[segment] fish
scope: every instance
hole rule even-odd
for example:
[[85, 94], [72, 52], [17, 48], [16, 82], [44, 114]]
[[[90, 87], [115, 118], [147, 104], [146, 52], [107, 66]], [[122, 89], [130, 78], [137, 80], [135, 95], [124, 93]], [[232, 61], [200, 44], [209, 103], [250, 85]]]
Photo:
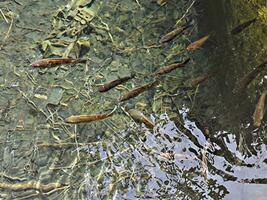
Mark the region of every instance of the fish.
[[117, 108], [117, 105], [111, 112], [102, 114], [92, 115], [73, 115], [65, 119], [66, 122], [71, 124], [75, 124], [89, 122], [98, 121], [106, 119], [112, 116]]
[[259, 184], [263, 185], [261, 184], [267, 184], [267, 179], [265, 178], [257, 178], [253, 179], [254, 178], [250, 179], [242, 179], [239, 181], [237, 182], [244, 183], [248, 183]]
[[260, 127], [262, 119], [263, 119], [265, 107], [265, 103], [267, 92], [267, 88], [261, 95], [256, 106], [253, 116], [253, 125], [256, 127]]
[[205, 36], [194, 42], [188, 45], [186, 49], [188, 50], [186, 51], [193, 51], [199, 48], [209, 39], [210, 35], [206, 35], [208, 36]]
[[135, 109], [131, 109], [126, 112], [131, 116], [133, 120], [139, 123], [143, 123], [144, 124], [149, 128], [153, 129], [155, 126], [155, 124], [144, 115], [141, 111]]
[[179, 62], [171, 64], [170, 64], [159, 69], [154, 73], [151, 75], [157, 76], [165, 74], [170, 72], [178, 68], [185, 67], [185, 66], [190, 60], [190, 58], [187, 58], [186, 60]]
[[239, 25], [233, 29], [231, 30], [231, 34], [234, 35], [235, 35], [241, 32], [246, 28], [250, 26], [252, 24], [256, 22], [256, 18], [254, 18], [250, 20], [243, 23]]
[[135, 74], [134, 74], [130, 76], [124, 76], [126, 77], [119, 78], [115, 80], [109, 81], [111, 82], [106, 83], [103, 85], [99, 87], [98, 91], [101, 92], [106, 92], [115, 87], [126, 82], [131, 79], [135, 77]]
[[180, 34], [185, 31], [185, 30], [191, 26], [192, 25], [189, 25], [185, 26], [179, 27], [169, 32], [163, 36], [161, 38], [159, 42], [162, 44], [168, 42], [174, 38], [179, 34]]
[[159, 84], [161, 82], [158, 80], [154, 80], [156, 81], [140, 86], [135, 88], [131, 90], [119, 98], [119, 101], [125, 101], [129, 99], [133, 98], [137, 96], [143, 92], [152, 88]]
[[204, 74], [197, 77], [193, 79], [189, 82], [189, 86], [191, 87], [195, 87], [201, 83], [207, 80], [215, 74], [217, 72], [213, 72], [205, 74]]
[[45, 58], [47, 59], [42, 59], [35, 61], [29, 65], [32, 67], [38, 67], [42, 68], [53, 67], [60, 65], [67, 64], [73, 64], [82, 63], [86, 63], [87, 60], [85, 59], [80, 59], [64, 58]]
[[242, 78], [238, 81], [237, 81], [233, 90], [233, 93], [237, 94], [238, 93], [242, 92], [258, 75], [260, 73], [264, 70], [267, 65], [267, 60], [265, 60], [265, 61], [256, 67], [251, 71], [248, 73]]

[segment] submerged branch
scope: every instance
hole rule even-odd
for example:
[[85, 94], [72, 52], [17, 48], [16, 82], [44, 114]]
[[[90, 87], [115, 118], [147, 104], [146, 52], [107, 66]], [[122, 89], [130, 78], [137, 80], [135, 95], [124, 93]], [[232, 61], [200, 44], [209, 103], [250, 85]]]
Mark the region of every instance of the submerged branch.
[[0, 188], [15, 191], [29, 190], [32, 189], [41, 191], [46, 193], [47, 192], [51, 192], [53, 190], [65, 187], [67, 186], [66, 184], [56, 183], [43, 184], [38, 181], [28, 181], [30, 182], [20, 183], [11, 184], [7, 183], [0, 183]]

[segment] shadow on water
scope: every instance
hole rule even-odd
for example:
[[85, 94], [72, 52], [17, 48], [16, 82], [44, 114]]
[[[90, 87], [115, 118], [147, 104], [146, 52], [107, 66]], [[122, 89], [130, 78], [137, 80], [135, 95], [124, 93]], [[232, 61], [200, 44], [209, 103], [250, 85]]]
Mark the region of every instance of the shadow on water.
[[232, 91], [238, 78], [248, 70], [251, 63], [248, 62], [248, 58], [244, 60], [244, 55], [238, 57], [238, 54], [242, 54], [242, 49], [236, 49], [236, 48], [232, 40], [236, 40], [230, 34], [229, 23], [232, 19], [232, 9], [234, 9], [229, 1], [218, 1], [215, 3], [207, 0], [201, 3], [197, 9], [200, 10], [200, 16], [198, 19], [199, 34], [206, 34], [211, 33], [212, 37], [210, 42], [204, 50], [204, 54], [202, 58], [197, 58], [205, 69], [213, 68], [217, 69], [219, 72], [216, 78], [215, 83], [209, 90], [209, 99], [216, 97], [215, 105], [219, 112], [217, 114], [223, 113], [224, 119], [218, 121], [227, 122], [232, 128], [242, 122], [248, 121], [251, 110], [251, 104], [247, 94], [238, 95], [234, 95]]
[[[255, 129], [252, 124], [252, 116], [260, 94], [263, 89], [266, 85], [262, 74], [250, 85], [246, 91], [238, 95], [233, 93], [233, 89], [237, 81], [256, 66], [265, 60], [264, 54], [266, 51], [260, 43], [266, 42], [263, 32], [267, 30], [265, 25], [258, 21], [237, 35], [231, 35], [231, 30], [239, 24], [257, 17], [257, 13], [254, 6], [248, 2], [240, 1], [220, 0], [216, 1], [208, 0], [198, 1], [198, 3], [195, 7], [199, 14], [197, 19], [198, 27], [198, 37], [209, 34], [213, 35], [209, 42], [205, 47], [202, 52], [195, 56], [195, 61], [203, 70], [218, 69], [218, 74], [210, 83], [199, 89], [194, 108], [190, 111], [195, 118], [198, 126], [204, 134], [205, 126], [208, 126], [209, 131], [209, 140], [214, 148], [211, 152], [214, 156], [211, 163], [216, 169], [220, 168], [219, 165], [223, 166], [222, 172], [231, 172], [236, 179], [232, 179], [226, 176], [224, 181], [220, 182], [226, 189], [230, 193], [224, 198], [229, 199], [264, 199], [266, 194], [267, 187], [262, 179], [265, 179], [266, 163], [265, 129], [265, 123], [261, 129]], [[211, 179], [219, 180], [215, 175], [217, 172], [211, 168]], [[241, 178], [242, 180], [253, 179], [258, 179], [258, 181], [251, 181], [251, 183], [242, 183]], [[223, 159], [224, 164], [220, 163]]]

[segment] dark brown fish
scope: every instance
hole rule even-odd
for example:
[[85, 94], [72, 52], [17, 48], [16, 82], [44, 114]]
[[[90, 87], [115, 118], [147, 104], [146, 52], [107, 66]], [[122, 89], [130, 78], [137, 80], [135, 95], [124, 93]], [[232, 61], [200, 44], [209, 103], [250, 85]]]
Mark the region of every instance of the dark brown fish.
[[260, 73], [264, 70], [267, 65], [267, 60], [265, 61], [259, 65], [254, 69], [247, 74], [237, 82], [234, 89], [233, 88], [233, 93], [239, 93], [243, 91], [258, 75]]
[[185, 66], [190, 60], [190, 58], [189, 58], [185, 60], [184, 61], [171, 64], [163, 67], [159, 69], [154, 73], [152, 74], [155, 76], [157, 76], [165, 74], [170, 72], [178, 68], [185, 67]]
[[133, 73], [133, 75], [120, 78], [109, 82], [104, 84], [105, 85], [100, 86], [98, 90], [100, 92], [105, 92], [119, 85], [124, 83], [133, 78], [134, 78], [135, 75]]
[[239, 25], [232, 30], [231, 31], [232, 36], [233, 35], [237, 34], [241, 32], [246, 28], [250, 26], [252, 24], [256, 22], [256, 18], [253, 19], [248, 21], [247, 21]]
[[245, 183], [260, 184], [267, 184], [267, 179], [265, 178], [258, 178], [252, 179], [254, 178], [250, 179], [245, 179], [238, 181], [241, 183]]
[[155, 124], [150, 120], [140, 111], [133, 109], [131, 109], [127, 111], [129, 114], [133, 119], [135, 121], [139, 123], [143, 123], [149, 128], [153, 129], [155, 126]]
[[213, 76], [213, 74], [214, 76], [216, 72], [212, 72], [210, 73], [201, 75], [193, 79], [189, 82], [189, 86], [191, 87], [195, 87], [201, 83], [207, 80]]
[[73, 64], [82, 63], [86, 63], [86, 60], [84, 59], [79, 59], [63, 58], [49, 58], [45, 59], [42, 59], [35, 61], [29, 65], [33, 66], [31, 67], [41, 67], [39, 68], [54, 67], [59, 65], [68, 64]]
[[267, 90], [265, 90], [261, 95], [256, 106], [253, 116], [253, 125], [256, 127], [260, 127], [262, 119], [263, 119], [265, 107], [265, 103], [267, 92]]
[[64, 120], [68, 123], [75, 124], [87, 122], [99, 121], [102, 120], [107, 119], [107, 118], [112, 116], [117, 108], [116, 106], [111, 112], [103, 114], [93, 115], [74, 115], [67, 118]]
[[191, 26], [192, 25], [186, 25], [188, 26], [179, 27], [169, 32], [163, 36], [161, 38], [159, 42], [162, 44], [163, 43], [164, 43], [168, 42], [174, 38], [179, 34], [180, 34], [186, 30], [187, 28]]
[[119, 101], [125, 101], [129, 99], [137, 96], [143, 92], [152, 88], [159, 84], [160, 82], [161, 81], [157, 80], [156, 81], [149, 83], [139, 87], [133, 89], [128, 92], [119, 98]]
[[188, 45], [188, 47], [186, 49], [189, 51], [193, 51], [199, 48], [207, 41], [210, 36], [211, 35], [206, 35], [208, 36], [205, 36], [194, 42]]

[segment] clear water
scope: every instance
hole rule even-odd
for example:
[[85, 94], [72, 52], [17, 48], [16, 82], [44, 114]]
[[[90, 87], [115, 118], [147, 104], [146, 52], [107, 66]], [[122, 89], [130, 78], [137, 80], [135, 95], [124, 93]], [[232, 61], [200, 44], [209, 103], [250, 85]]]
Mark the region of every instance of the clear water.
[[[232, 93], [235, 82], [263, 60], [266, 47], [266, 25], [258, 21], [236, 36], [232, 36], [228, 33], [240, 23], [256, 16], [254, 1], [242, 1], [207, 0], [191, 2], [177, 0], [169, 1], [164, 6], [160, 6], [154, 1], [77, 1], [76, 4], [88, 4], [88, 8], [80, 11], [80, 17], [73, 19], [68, 9], [75, 6], [74, 1], [64, 1], [60, 0], [47, 2], [30, 0], [26, 2], [18, 1], [0, 1], [0, 8], [3, 13], [0, 22], [0, 92], [0, 158], [1, 162], [0, 197], [4, 199], [240, 199], [266, 199], [266, 144], [265, 121], [258, 130], [251, 126], [252, 115], [259, 96], [265, 85], [264, 73], [258, 77], [240, 97]], [[154, 80], [150, 74], [160, 67], [188, 57], [192, 58], [190, 64], [182, 69], [178, 69], [166, 75], [164, 81], [156, 88], [146, 92], [122, 104], [118, 104], [117, 99], [128, 90]], [[77, 65], [46, 69], [34, 69], [28, 64], [42, 57], [58, 57], [64, 54], [73, 57], [80, 57], [89, 59], [87, 65]], [[71, 125], [65, 123], [64, 119], [71, 115], [104, 113], [118, 105], [117, 113], [107, 120], [91, 123]], [[189, 22], [193, 25], [188, 31], [160, 48], [151, 48], [166, 32], [171, 31], [178, 18], [182, 23]], [[138, 76], [119, 88], [100, 94], [97, 90], [102, 83], [127, 75], [134, 71]], [[133, 108], [141, 111], [157, 125], [153, 130], [133, 121], [123, 110]], [[217, 69], [217, 75], [189, 91], [181, 87], [187, 80]], [[188, 44], [207, 34], [212, 34], [207, 43], [197, 51], [189, 53], [184, 51]], [[14, 189], [27, 185], [31, 180], [45, 185], [60, 182], [61, 186], [48, 191], [32, 187], [21, 189]], [[93, 15], [94, 19], [84, 28], [84, 20], [88, 20], [86, 13]], [[75, 34], [73, 27], [81, 28], [81, 34]], [[256, 5], [264, 5], [263, 1]]]

